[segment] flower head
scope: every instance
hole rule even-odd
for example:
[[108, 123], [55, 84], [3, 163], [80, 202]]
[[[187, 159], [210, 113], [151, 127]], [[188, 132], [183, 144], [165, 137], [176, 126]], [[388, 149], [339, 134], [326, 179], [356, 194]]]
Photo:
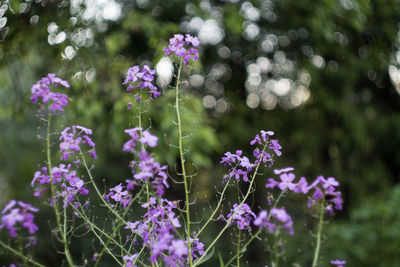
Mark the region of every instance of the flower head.
[[142, 71], [139, 66], [134, 66], [128, 69], [127, 76], [123, 83], [124, 85], [128, 85], [127, 90], [128, 92], [134, 94], [136, 100], [139, 104], [141, 100], [140, 92], [144, 92], [148, 93], [152, 101], [157, 98], [160, 94], [156, 86], [153, 85], [154, 76], [155, 74], [155, 70], [151, 70], [149, 66], [143, 65]]
[[8, 230], [10, 237], [18, 237], [18, 225], [23, 228], [27, 229], [29, 234], [34, 234], [38, 230], [38, 226], [34, 222], [34, 217], [33, 213], [37, 212], [39, 210], [32, 206], [21, 201], [11, 200], [6, 206], [1, 213], [2, 217], [1, 220], [0, 230], [4, 228]]
[[61, 159], [65, 161], [69, 160], [69, 157], [77, 152], [81, 151], [80, 144], [87, 144], [91, 149], [87, 153], [94, 159], [98, 158], [95, 149], [95, 144], [92, 140], [90, 136], [92, 134], [92, 130], [78, 125], [74, 125], [71, 127], [66, 127], [61, 133], [59, 138], [60, 142], [59, 146], [62, 154]]
[[163, 49], [165, 53], [165, 57], [171, 54], [175, 55], [178, 57], [183, 58], [183, 60], [185, 68], [189, 65], [189, 60], [197, 61], [198, 57], [198, 50], [193, 47], [198, 47], [200, 43], [199, 39], [188, 34], [187, 33], [185, 37], [181, 34], [175, 34], [174, 37], [170, 38], [169, 43], [169, 45]]
[[68, 103], [68, 96], [64, 94], [56, 92], [51, 91], [52, 87], [55, 88], [62, 86], [66, 88], [70, 87], [67, 82], [59, 78], [54, 74], [51, 73], [44, 77], [31, 87], [31, 92], [32, 94], [31, 99], [32, 103], [37, 103], [41, 99], [43, 105], [49, 104], [48, 109], [53, 112], [57, 110], [63, 113], [63, 109]]

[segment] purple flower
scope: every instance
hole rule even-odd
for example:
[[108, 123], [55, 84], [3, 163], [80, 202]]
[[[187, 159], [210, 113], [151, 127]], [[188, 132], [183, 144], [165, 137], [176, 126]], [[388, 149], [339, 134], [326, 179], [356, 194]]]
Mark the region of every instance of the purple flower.
[[[155, 160], [152, 154], [148, 154], [146, 150], [142, 150], [139, 154], [139, 161], [137, 165], [136, 161], [132, 166], [132, 171], [134, 179], [140, 181], [145, 181], [150, 180], [152, 188], [156, 190], [158, 196], [163, 196], [165, 188], [169, 188], [169, 185], [167, 181], [167, 176], [166, 171], [167, 167], [166, 165], [162, 166]], [[135, 174], [134, 170], [135, 166], [139, 166], [139, 172]]]
[[274, 150], [274, 151], [277, 156], [281, 156], [282, 153], [281, 153], [280, 149], [282, 148], [279, 144], [277, 139], [273, 140], [270, 140], [270, 144], [269, 149]]
[[227, 216], [227, 220], [228, 222], [231, 217], [232, 219], [231, 224], [235, 223], [238, 227], [242, 230], [250, 225], [251, 220], [253, 220], [256, 216], [252, 211], [250, 207], [245, 203], [244, 202], [240, 208], [239, 209], [239, 205], [235, 203], [232, 208], [231, 211]]
[[[84, 186], [84, 181], [76, 176], [76, 171], [71, 170], [72, 164], [64, 165], [66, 164], [60, 164], [59, 166], [55, 166], [52, 168], [53, 180], [53, 184], [55, 185], [59, 184], [59, 187], [56, 187], [55, 198], [56, 202], [61, 196], [64, 200], [64, 207], [66, 207], [70, 204], [79, 205], [79, 203], [75, 203], [75, 198], [76, 194], [87, 195], [88, 191]], [[47, 191], [48, 187], [42, 185], [46, 184], [50, 184], [51, 178], [47, 173], [47, 168], [42, 166], [42, 171], [38, 171], [36, 172], [30, 186], [35, 187], [34, 196], [40, 198], [43, 192]], [[49, 199], [52, 203], [53, 198]]]
[[123, 256], [124, 264], [125, 262], [126, 267], [134, 267], [137, 265], [133, 265], [133, 263], [137, 257], [138, 256], [137, 252], [136, 254], [134, 254], [130, 256], [127, 255]]
[[230, 166], [232, 167], [230, 171], [227, 175], [224, 176], [223, 181], [224, 182], [226, 182], [229, 178], [234, 177], [237, 181], [241, 178], [246, 182], [248, 181], [247, 174], [252, 171], [255, 166], [255, 164], [251, 163], [249, 159], [248, 158], [244, 156], [242, 158], [242, 152], [241, 150], [237, 150], [235, 155], [229, 152], [225, 152], [225, 157], [223, 157], [220, 163], [222, 164], [223, 162], [224, 166]]
[[285, 229], [289, 234], [293, 235], [293, 223], [291, 217], [286, 211], [284, 208], [278, 209], [280, 208], [272, 208], [270, 212], [272, 217], [276, 219], [277, 221], [281, 223], [280, 227], [283, 229]]
[[269, 222], [268, 215], [267, 211], [263, 210], [259, 213], [259, 214], [257, 218], [254, 220], [253, 224], [258, 227], [263, 228], [267, 226], [268, 226]]
[[[250, 142], [251, 145], [266, 146], [267, 149], [274, 150], [274, 151], [279, 157], [282, 153], [278, 150], [282, 148], [278, 143], [278, 139], [273, 140], [269, 140], [270, 136], [271, 136], [275, 135], [273, 131], [267, 131], [261, 130], [259, 134], [256, 134], [255, 138]], [[270, 168], [273, 164], [273, 159], [270, 153], [263, 151], [263, 153], [261, 153], [260, 148], [256, 147], [253, 152], [254, 156], [258, 159], [256, 160], [261, 160], [261, 156], [262, 158], [262, 162], [265, 163], [270, 162], [269, 166]]]
[[151, 147], [153, 147], [157, 146], [158, 139], [159, 138], [153, 135], [147, 130], [145, 130], [146, 131], [143, 131], [141, 139], [140, 137], [140, 142]]
[[53, 112], [57, 110], [63, 113], [63, 107], [67, 106], [68, 101], [68, 97], [67, 95], [51, 91], [51, 87], [57, 88], [60, 85], [66, 88], [70, 88], [69, 83], [59, 78], [57, 78], [55, 74], [49, 74], [45, 77], [44, 77], [31, 87], [31, 91], [32, 95], [30, 100], [34, 103], [37, 103], [39, 99], [42, 99], [42, 103], [45, 104], [50, 103], [48, 109]]
[[332, 215], [334, 210], [341, 210], [343, 202], [340, 191], [337, 191], [337, 187], [339, 186], [339, 182], [334, 178], [330, 177], [326, 179], [322, 176], [318, 176], [316, 180], [306, 189], [310, 190], [314, 190], [313, 196], [309, 199], [307, 204], [309, 209], [316, 205], [320, 199], [323, 199], [326, 206], [326, 210], [330, 216]]
[[6, 206], [3, 210], [1, 214], [2, 215], [0, 229], [6, 228], [8, 230], [10, 237], [18, 237], [17, 230], [19, 225], [28, 230], [29, 234], [34, 234], [38, 230], [38, 226], [34, 222], [34, 216], [32, 212], [37, 212], [38, 209], [30, 205], [20, 201], [11, 200]]
[[[150, 95], [150, 99], [152, 101], [160, 95], [156, 86], [153, 85], [152, 82], [154, 80], [155, 70], [151, 70], [149, 66], [144, 65], [141, 71], [139, 66], [134, 66], [128, 69], [127, 76], [123, 83], [124, 85], [128, 84], [127, 91], [133, 93], [138, 103], [140, 103], [141, 99], [140, 95], [139, 95], [138, 91], [142, 92], [147, 89], [147, 93]], [[136, 89], [139, 89], [134, 92], [132, 92]]]
[[267, 183], [264, 187], [272, 189], [278, 187], [280, 190], [285, 191], [285, 190], [292, 191], [295, 193], [300, 193], [307, 194], [309, 190], [308, 184], [305, 178], [303, 177], [296, 183], [293, 182], [295, 178], [295, 175], [291, 172], [295, 169], [291, 167], [286, 167], [288, 168], [280, 169], [281, 170], [275, 169], [274, 172], [275, 174], [280, 175], [280, 182], [279, 182], [272, 178], [269, 178]]
[[[87, 153], [91, 155], [93, 159], [96, 159], [97, 157], [95, 150], [95, 144], [89, 136], [92, 135], [92, 130], [78, 125], [74, 125], [71, 127], [66, 127], [61, 133], [59, 139], [61, 141], [59, 145], [62, 155], [60, 159], [65, 161], [69, 160], [69, 157], [77, 152], [81, 151], [80, 144], [87, 144], [91, 149]], [[79, 161], [75, 161], [75, 163], [79, 164]]]
[[346, 261], [344, 260], [331, 260], [330, 263], [337, 266], [338, 267], [344, 267], [346, 263]]
[[121, 183], [113, 188], [110, 188], [110, 192], [106, 195], [105, 194], [104, 198], [109, 201], [109, 198], [113, 199], [113, 200], [122, 204], [125, 209], [130, 203], [132, 198], [132, 195], [127, 192], [129, 191], [125, 190], [124, 189], [124, 185], [123, 187]]
[[197, 47], [200, 43], [199, 39], [188, 34], [186, 34], [185, 38], [183, 35], [179, 34], [175, 34], [174, 37], [169, 40], [169, 45], [163, 49], [165, 53], [165, 57], [171, 54], [177, 55], [175, 56], [183, 58], [183, 60], [185, 67], [186, 68], [189, 64], [190, 60], [193, 60], [194, 62], [198, 60], [198, 50], [192, 47]]

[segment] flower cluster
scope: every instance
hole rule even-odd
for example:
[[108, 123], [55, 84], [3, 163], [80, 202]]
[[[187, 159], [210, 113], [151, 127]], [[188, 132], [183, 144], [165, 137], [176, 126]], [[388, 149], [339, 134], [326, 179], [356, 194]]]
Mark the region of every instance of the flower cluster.
[[24, 228], [28, 230], [29, 234], [34, 234], [38, 230], [38, 226], [34, 222], [34, 217], [33, 213], [38, 211], [38, 209], [32, 206], [21, 201], [11, 200], [4, 208], [1, 214], [2, 215], [0, 229], [6, 228], [12, 238], [17, 237], [17, 229], [18, 223]]
[[343, 201], [341, 197], [341, 192], [336, 190], [340, 183], [333, 177], [329, 177], [326, 179], [322, 176], [320, 176], [311, 184], [310, 189], [315, 190], [312, 196], [309, 200], [307, 204], [310, 209], [319, 202], [317, 200], [324, 199], [325, 208], [329, 215], [332, 215], [334, 210], [341, 210], [342, 208]]
[[175, 34], [173, 38], [170, 38], [169, 43], [169, 45], [163, 49], [165, 53], [165, 56], [172, 54], [182, 58], [186, 68], [189, 64], [189, 60], [193, 59], [193, 61], [197, 61], [198, 57], [198, 50], [192, 47], [198, 47], [200, 43], [199, 39], [188, 34], [187, 33], [185, 37], [181, 34]]
[[[149, 248], [151, 252], [150, 262], [154, 262], [161, 257], [167, 266], [183, 266], [188, 254], [187, 243], [181, 239], [175, 239], [174, 234], [176, 233], [175, 229], [181, 227], [179, 220], [176, 216], [174, 211], [177, 207], [175, 203], [162, 198], [157, 201], [155, 197], [151, 197], [149, 202], [142, 205], [142, 207], [147, 209], [147, 212], [144, 214], [143, 219], [135, 222], [128, 222], [125, 228], [130, 230], [141, 237], [143, 241], [143, 245]], [[196, 258], [204, 253], [203, 249], [204, 245], [197, 239], [192, 239], [193, 253], [193, 257]]]
[[[150, 180], [151, 187], [157, 191], [157, 195], [161, 196], [164, 194], [165, 188], [169, 188], [169, 185], [167, 181], [167, 176], [166, 172], [167, 166], [162, 166], [154, 159], [153, 155], [148, 153], [146, 150], [142, 149], [141, 151], [137, 153], [138, 157], [138, 161], [133, 160], [129, 165], [132, 171], [133, 178], [137, 181], [145, 181]], [[158, 138], [150, 133], [148, 130], [143, 131], [141, 138], [139, 133], [142, 129], [139, 127], [135, 128], [124, 130], [132, 138], [123, 145], [123, 151], [128, 152], [136, 152], [135, 148], [140, 144], [145, 145], [152, 147], [157, 146]], [[133, 188], [135, 184], [132, 180], [128, 180], [129, 186]], [[140, 170], [136, 173], [136, 167]]]
[[256, 216], [252, 211], [250, 207], [245, 203], [243, 203], [240, 207], [236, 202], [231, 210], [231, 211], [227, 216], [227, 221], [231, 220], [231, 225], [236, 224], [241, 231], [247, 227], [249, 227], [250, 223]]
[[[149, 66], [144, 65], [141, 71], [139, 66], [134, 66], [128, 69], [127, 76], [122, 85], [128, 84], [127, 91], [133, 93], [135, 88], [139, 89], [140, 91], [147, 90], [148, 95], [149, 94], [152, 101], [157, 98], [160, 94], [157, 87], [152, 84], [153, 79], [154, 81], [155, 70], [151, 70]], [[134, 95], [138, 103], [142, 102], [141, 101], [141, 97], [139, 93], [135, 92]]]
[[153, 147], [157, 146], [158, 141], [158, 137], [153, 135], [147, 130], [146, 130], [142, 132], [142, 136], [140, 137], [139, 131], [143, 131], [141, 127], [134, 127], [136, 128], [126, 129], [124, 132], [128, 134], [131, 138], [131, 139], [126, 142], [123, 146], [123, 151], [126, 152], [134, 152], [136, 147], [137, 143], [140, 143], [144, 145], [149, 145], [147, 146]]
[[59, 78], [54, 74], [49, 74], [45, 77], [44, 77], [31, 87], [31, 91], [32, 95], [30, 100], [34, 103], [37, 103], [39, 99], [42, 99], [42, 103], [45, 104], [50, 103], [49, 110], [53, 112], [57, 110], [63, 113], [63, 107], [67, 106], [68, 100], [68, 96], [64, 94], [56, 92], [52, 92], [50, 88], [53, 85], [55, 89], [59, 86], [62, 86], [66, 88], [70, 87], [67, 81], [65, 81]]
[[274, 131], [262, 131], [249, 143], [252, 145], [260, 145], [264, 147], [260, 150], [259, 146], [253, 150], [253, 154], [256, 159], [254, 163], [250, 162], [249, 158], [245, 156], [242, 156], [242, 150], [237, 150], [235, 154], [233, 154], [230, 152], [226, 152], [222, 158], [220, 164], [224, 164], [225, 167], [230, 167], [231, 170], [223, 177], [223, 182], [226, 182], [229, 178], [234, 177], [238, 181], [241, 177], [246, 183], [248, 180], [248, 173], [252, 171], [256, 165], [262, 162], [265, 163], [270, 162], [269, 167], [273, 166], [273, 158], [270, 153], [265, 150], [268, 149], [272, 151], [278, 156], [282, 154], [280, 150], [282, 148], [279, 144], [277, 139], [270, 140], [270, 137], [274, 135]]
[[[60, 183], [60, 187], [56, 189], [55, 195], [55, 199], [57, 202], [59, 198], [63, 198], [64, 207], [68, 206], [68, 204], [72, 204], [78, 206], [80, 202], [75, 202], [76, 195], [79, 194], [83, 195], [87, 195], [89, 191], [84, 187], [84, 181], [78, 177], [75, 170], [71, 170], [71, 164], [65, 165], [66, 164], [61, 164], [58, 166], [53, 167], [51, 171], [53, 178], [53, 184], [55, 185]], [[34, 196], [40, 198], [43, 192], [48, 190], [48, 186], [39, 186], [45, 184], [50, 184], [51, 180], [51, 176], [47, 172], [47, 167], [42, 167], [41, 171], [37, 171], [34, 175], [31, 185], [33, 188], [37, 184], [35, 189]], [[54, 199], [50, 199], [51, 204]]]
[[[293, 222], [290, 215], [288, 214], [284, 208], [272, 208], [270, 211], [270, 216], [268, 216], [268, 212], [266, 210], [262, 210], [254, 221], [254, 225], [259, 227], [260, 228], [267, 228], [271, 233], [275, 232], [278, 228], [280, 228], [287, 231], [287, 233], [293, 235], [294, 231], [293, 230]], [[272, 221], [273, 218], [275, 222]]]
[[[270, 137], [274, 135], [274, 131], [267, 131], [261, 130], [250, 143], [250, 145], [254, 146], [255, 145], [259, 145], [264, 146], [275, 153], [277, 156], [281, 156], [282, 154], [280, 150], [282, 148], [279, 144], [279, 143], [278, 139], [270, 139]], [[253, 152], [254, 156], [259, 160], [260, 160], [261, 156], [264, 163], [268, 162], [272, 163], [269, 165], [272, 166], [273, 162], [273, 160], [270, 153], [267, 153], [264, 148], [263, 153], [259, 148], [255, 148]]]
[[[69, 157], [75, 153], [81, 151], [80, 144], [87, 144], [91, 149], [86, 153], [90, 154], [93, 159], [97, 159], [97, 155], [95, 149], [95, 144], [89, 136], [92, 135], [92, 130], [78, 125], [74, 125], [71, 127], [66, 127], [61, 133], [59, 140], [61, 141], [59, 145], [62, 155], [60, 159], [65, 161], [69, 160]], [[74, 163], [79, 164], [79, 160]]]
[[125, 190], [124, 191], [125, 186], [122, 186], [121, 182], [120, 184], [114, 187], [115, 188], [110, 188], [110, 190], [109, 194], [105, 195], [104, 197], [108, 202], [110, 198], [117, 202], [121, 203], [125, 209], [130, 203], [132, 198], [132, 195], [127, 192], [129, 191]]
[[233, 177], [237, 180], [241, 179], [242, 177], [243, 181], [248, 182], [248, 173], [252, 171], [254, 169], [255, 165], [256, 164], [251, 163], [249, 159], [245, 156], [242, 156], [242, 151], [238, 149], [234, 155], [230, 152], [226, 152], [220, 163], [227, 167], [227, 166], [231, 167], [231, 171], [223, 177], [223, 182], [226, 182], [229, 178]]
[[295, 178], [295, 175], [291, 172], [295, 169], [291, 167], [286, 167], [288, 168], [281, 169], [279, 170], [275, 169], [274, 172], [276, 175], [280, 175], [280, 181], [276, 181], [275, 179], [271, 178], [268, 179], [268, 183], [264, 186], [267, 188], [274, 189], [272, 188], [278, 187], [280, 190], [285, 191], [285, 190], [292, 191], [295, 193], [300, 193], [307, 194], [310, 189], [306, 180], [304, 177], [301, 177], [299, 181], [296, 183], [293, 182]]
[[310, 209], [321, 199], [327, 200], [323, 203], [326, 205], [326, 210], [331, 216], [334, 210], [341, 210], [342, 208], [343, 201], [341, 197], [341, 192], [335, 189], [339, 186], [339, 182], [335, 178], [331, 177], [326, 179], [322, 176], [317, 177], [317, 178], [313, 183], [309, 185], [304, 177], [301, 177], [297, 183], [294, 183], [295, 176], [292, 172], [295, 168], [289, 167], [282, 169], [278, 170], [274, 170], [274, 173], [280, 177], [280, 181], [276, 181], [274, 178], [269, 178], [267, 183], [264, 187], [272, 189], [276, 187], [283, 191], [291, 191], [295, 193], [299, 193], [306, 194], [313, 190], [314, 192], [309, 200], [307, 204]]

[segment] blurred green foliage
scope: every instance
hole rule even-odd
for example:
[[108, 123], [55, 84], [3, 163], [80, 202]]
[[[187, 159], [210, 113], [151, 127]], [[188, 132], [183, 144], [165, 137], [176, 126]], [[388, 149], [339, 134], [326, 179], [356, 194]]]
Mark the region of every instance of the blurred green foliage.
[[[2, 191], [1, 204], [11, 197], [30, 201], [31, 190], [29, 184], [33, 174], [43, 162], [42, 145], [36, 138], [40, 124], [35, 116], [36, 108], [29, 102], [30, 86], [50, 71], [70, 81], [72, 86], [68, 93], [72, 100], [57, 128], [74, 123], [93, 128], [99, 155], [95, 174], [106, 179], [106, 184], [113, 184], [129, 176], [128, 157], [120, 151], [126, 137], [123, 130], [136, 124], [135, 117], [125, 109], [129, 99], [121, 83], [128, 68], [133, 65], [148, 64], [154, 67], [163, 55], [162, 49], [172, 34], [181, 31], [199, 32], [191, 23], [199, 19], [205, 24], [214, 21], [220, 28], [221, 40], [202, 44], [200, 61], [190, 73], [202, 75], [204, 82], [183, 97], [186, 143], [194, 171], [199, 174], [192, 184], [201, 194], [212, 198], [212, 186], [220, 184], [218, 161], [223, 151], [250, 150], [249, 141], [259, 129], [274, 130], [283, 146], [283, 156], [276, 163], [276, 167], [295, 166], [298, 176], [304, 175], [312, 179], [319, 174], [333, 175], [341, 182], [345, 200], [344, 209], [327, 229], [324, 245], [324, 263], [333, 258], [346, 257], [349, 266], [400, 266], [398, 254], [400, 235], [398, 230], [399, 216], [396, 206], [399, 201], [398, 183], [400, 170], [400, 102], [398, 81], [389, 75], [390, 66], [398, 68], [400, 6], [397, 0], [377, 1], [346, 0], [302, 1], [289, 0], [281, 1], [159, 1], [155, 0], [119, 1], [121, 15], [115, 20], [106, 19], [101, 8], [94, 17], [87, 16], [85, 1], [10, 1], [12, 9], [7, 9], [2, 16], [7, 18], [6, 24], [0, 28], [0, 160], [0, 175]], [[310, 97], [298, 106], [290, 106], [290, 98], [281, 97], [276, 108], [263, 109], [261, 104], [253, 110], [246, 105], [250, 92], [246, 86], [248, 75], [247, 67], [261, 57], [269, 58], [273, 70], [262, 79], [290, 79], [297, 85], [301, 73], [308, 72]], [[176, 140], [173, 128], [174, 113], [169, 90], [165, 87], [164, 95], [149, 108], [145, 125], [155, 131], [163, 142], [156, 154], [161, 161], [169, 164], [172, 176], [176, 171]], [[288, 259], [297, 259], [306, 266], [310, 261], [310, 256], [288, 249]], [[39, 253], [48, 264], [57, 265], [56, 256], [48, 257], [43, 244]], [[211, 95], [217, 102], [205, 110], [200, 99]], [[288, 71], [278, 65], [282, 55], [292, 63]], [[264, 206], [266, 192], [261, 190], [256, 201]], [[277, 43], [270, 48], [267, 40], [268, 35]], [[309, 236], [309, 231], [299, 228], [300, 233]], [[306, 220], [300, 213], [293, 219]], [[298, 247], [305, 243], [292, 239]], [[250, 29], [259, 32], [253, 38]], [[260, 262], [264, 260], [261, 255], [256, 255]]]

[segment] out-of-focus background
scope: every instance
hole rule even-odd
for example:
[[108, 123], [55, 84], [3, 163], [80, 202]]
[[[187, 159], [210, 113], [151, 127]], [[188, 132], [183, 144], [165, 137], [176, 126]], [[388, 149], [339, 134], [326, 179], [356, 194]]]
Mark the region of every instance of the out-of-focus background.
[[[118, 1], [112, 0], [73, 0], [69, 1], [11, 0], [0, 3], [0, 208], [10, 199], [20, 199], [31, 203], [33, 192], [30, 183], [34, 173], [44, 162], [43, 141], [37, 138], [44, 130], [36, 115], [37, 106], [30, 103], [30, 87], [49, 72], [71, 82], [67, 93], [72, 100], [59, 122], [59, 127], [77, 123], [93, 129], [99, 157], [95, 173], [109, 185], [115, 185], [129, 177], [128, 157], [121, 149], [126, 137], [122, 130], [135, 125], [133, 115], [126, 110], [128, 97], [122, 82], [129, 66], [147, 64], [157, 70], [158, 84], [164, 94], [148, 109], [145, 125], [160, 137], [160, 147], [156, 152], [159, 161], [169, 164], [170, 173], [174, 172], [178, 152], [170, 146], [176, 144], [169, 91], [174, 69], [170, 59], [163, 57], [162, 49], [174, 33], [190, 33], [200, 38], [200, 59], [185, 77], [191, 83], [184, 98], [185, 133], [192, 138], [186, 143], [190, 150], [188, 156], [197, 175], [193, 180], [193, 191], [200, 206], [215, 200], [214, 185], [219, 187], [224, 170], [218, 165], [223, 152], [239, 149], [250, 152], [249, 142], [260, 129], [273, 130], [279, 138], [283, 154], [275, 163], [276, 168], [293, 166], [298, 177], [305, 176], [310, 180], [319, 175], [334, 176], [340, 181], [344, 199], [344, 209], [336, 214], [325, 227], [322, 249], [322, 260], [327, 266], [330, 259], [345, 258], [350, 266], [400, 266], [400, 152], [400, 2], [396, 0], [377, 1], [367, 0], [282, 0], [161, 1], [141, 0]], [[282, 266], [310, 266], [313, 243], [312, 219], [304, 215], [304, 206], [296, 207], [296, 203], [288, 203], [296, 228], [294, 237], [288, 237]], [[33, 200], [34, 205], [42, 207], [40, 239], [32, 253], [40, 261], [50, 266], [58, 266], [62, 263], [56, 253], [48, 253], [56, 247], [46, 231], [51, 229], [42, 200]], [[261, 243], [249, 249], [242, 262], [252, 266], [264, 266], [269, 261]], [[73, 246], [74, 255], [83, 262], [92, 257], [91, 239]], [[256, 203], [261, 206], [267, 202], [263, 183], [273, 173], [270, 169], [259, 180]], [[170, 194], [175, 198], [184, 197], [177, 185]], [[205, 243], [218, 231], [217, 227], [208, 232]], [[0, 261], [9, 264], [13, 259], [0, 254]], [[109, 258], [104, 258], [104, 266], [113, 266]], [[228, 239], [223, 247], [229, 257]], [[210, 266], [219, 265], [216, 259]]]

